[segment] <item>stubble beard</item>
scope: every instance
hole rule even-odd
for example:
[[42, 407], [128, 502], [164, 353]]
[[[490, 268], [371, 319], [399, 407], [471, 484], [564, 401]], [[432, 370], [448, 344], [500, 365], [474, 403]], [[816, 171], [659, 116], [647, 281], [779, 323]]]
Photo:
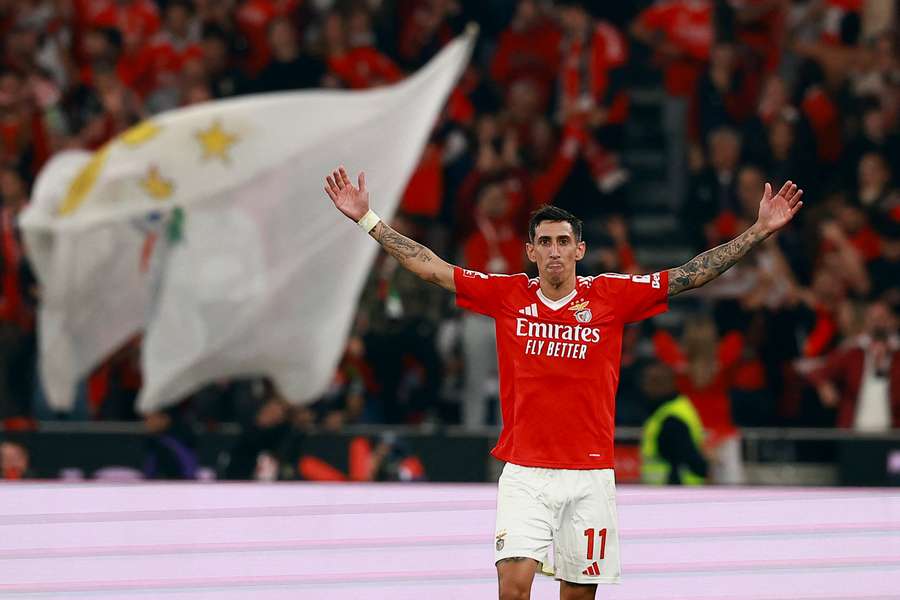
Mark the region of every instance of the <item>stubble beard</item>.
[[556, 288], [560, 287], [563, 282], [564, 278], [562, 272], [545, 272], [545, 279], [552, 287]]

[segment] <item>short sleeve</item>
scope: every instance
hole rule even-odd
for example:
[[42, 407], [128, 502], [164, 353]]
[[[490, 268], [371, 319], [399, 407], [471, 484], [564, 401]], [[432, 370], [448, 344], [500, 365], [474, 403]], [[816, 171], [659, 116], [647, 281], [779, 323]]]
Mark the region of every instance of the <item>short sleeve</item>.
[[626, 323], [640, 321], [665, 312], [668, 308], [668, 274], [665, 270], [651, 274], [639, 275], [605, 274], [596, 278], [595, 285], [600, 285], [614, 311], [619, 318]]
[[477, 271], [454, 267], [454, 281], [456, 289], [456, 303], [460, 308], [492, 317], [496, 314], [503, 296], [504, 286], [509, 280], [509, 276], [498, 276], [488, 275]]

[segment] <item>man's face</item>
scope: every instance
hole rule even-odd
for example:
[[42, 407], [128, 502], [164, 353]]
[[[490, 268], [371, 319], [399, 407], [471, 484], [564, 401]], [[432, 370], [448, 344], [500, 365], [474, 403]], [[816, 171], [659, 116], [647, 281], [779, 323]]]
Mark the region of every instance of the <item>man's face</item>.
[[190, 25], [191, 16], [184, 6], [178, 5], [172, 5], [166, 12], [166, 22], [168, 29], [177, 35], [182, 36], [186, 35], [189, 29]]
[[870, 304], [866, 311], [866, 329], [870, 336], [877, 338], [884, 338], [896, 332], [897, 325], [896, 320], [890, 308], [886, 303], [880, 302], [875, 302]]
[[738, 176], [737, 187], [737, 194], [746, 217], [751, 218], [755, 218], [758, 212], [759, 204], [764, 188], [765, 181], [761, 172], [754, 167], [745, 167], [740, 172]]
[[578, 6], [564, 6], [559, 9], [559, 19], [562, 27], [568, 35], [579, 35], [586, 29], [589, 23], [589, 19], [587, 14], [584, 9]]
[[730, 131], [721, 130], [713, 133], [710, 137], [710, 161], [715, 170], [722, 171], [733, 171], [737, 166], [740, 157], [741, 143], [737, 135]]
[[537, 225], [533, 241], [526, 244], [526, 250], [529, 260], [537, 265], [540, 278], [554, 285], [558, 285], [568, 278], [574, 275], [576, 262], [582, 259], [585, 253], [585, 243], [576, 241], [570, 222], [565, 221], [542, 221]]

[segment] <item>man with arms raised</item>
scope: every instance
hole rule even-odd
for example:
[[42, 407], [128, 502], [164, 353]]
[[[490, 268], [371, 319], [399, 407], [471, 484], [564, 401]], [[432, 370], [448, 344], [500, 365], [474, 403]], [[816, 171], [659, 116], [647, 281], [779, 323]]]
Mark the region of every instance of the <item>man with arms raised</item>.
[[668, 297], [705, 284], [724, 272], [770, 235], [790, 221], [802, 205], [802, 191], [788, 181], [775, 196], [767, 183], [756, 223], [734, 240], [708, 251], [677, 268], [641, 276], [606, 274], [594, 277], [576, 277], [576, 264], [586, 252], [580, 219], [554, 206], [544, 206], [533, 214], [525, 247], [528, 258], [537, 265], [538, 277], [530, 280], [525, 274], [493, 275], [465, 270], [445, 262], [427, 248], [393, 230], [371, 211], [363, 173], [356, 188], [342, 167], [326, 178], [325, 191], [342, 213], [355, 221], [405, 267], [421, 278], [456, 293], [458, 306], [493, 317], [496, 325], [503, 429], [492, 455], [506, 463], [499, 482], [495, 550], [500, 600], [529, 598], [535, 571], [546, 564], [551, 543], [554, 551], [553, 564], [562, 600], [594, 599], [597, 584], [618, 582], [620, 574], [618, 531], [614, 474], [614, 410], [624, 325], [665, 312]]

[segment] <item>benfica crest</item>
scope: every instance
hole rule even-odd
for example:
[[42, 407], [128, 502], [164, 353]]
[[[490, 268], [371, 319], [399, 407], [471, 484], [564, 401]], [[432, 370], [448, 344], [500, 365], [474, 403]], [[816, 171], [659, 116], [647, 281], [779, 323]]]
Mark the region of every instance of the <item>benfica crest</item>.
[[569, 308], [569, 310], [573, 311], [576, 320], [581, 323], [587, 323], [591, 321], [592, 317], [592, 313], [588, 306], [590, 301], [580, 301], [572, 304]]
[[496, 542], [495, 546], [497, 551], [501, 551], [504, 547], [505, 543], [504, 542], [504, 538], [508, 533], [504, 530], [497, 533], [496, 538]]

